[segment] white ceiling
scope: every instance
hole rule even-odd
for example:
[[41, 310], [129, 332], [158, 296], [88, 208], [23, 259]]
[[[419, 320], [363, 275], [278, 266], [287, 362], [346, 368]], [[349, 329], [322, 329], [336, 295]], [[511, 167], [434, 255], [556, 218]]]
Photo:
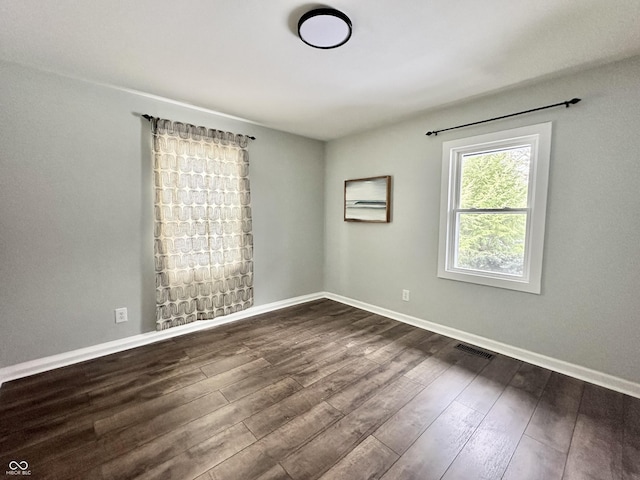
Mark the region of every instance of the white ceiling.
[[320, 139], [331, 139], [411, 116], [418, 112], [536, 79], [640, 54], [640, 0], [336, 0], [329, 4], [350, 16], [354, 30], [350, 42], [335, 50], [316, 50], [302, 43], [295, 34], [298, 18], [306, 11], [321, 4], [285, 0], [0, 0], [0, 59], [84, 79], [161, 96], [253, 121], [273, 128]]

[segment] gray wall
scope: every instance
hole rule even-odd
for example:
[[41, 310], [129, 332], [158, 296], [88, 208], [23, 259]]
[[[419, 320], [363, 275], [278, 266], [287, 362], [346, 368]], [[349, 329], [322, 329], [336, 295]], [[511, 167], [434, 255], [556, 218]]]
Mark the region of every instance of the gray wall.
[[[0, 64], [0, 359], [0, 367], [154, 330], [154, 293], [151, 230], [151, 189], [146, 124], [137, 114], [146, 113], [258, 136], [250, 147], [255, 246], [255, 305], [325, 290], [638, 382], [640, 378], [640, 293], [640, 216], [636, 211], [640, 203], [640, 58], [463, 103], [385, 128], [333, 141], [326, 144], [114, 89], [52, 75], [9, 64]], [[442, 141], [550, 120], [554, 123], [542, 295], [534, 295], [436, 278]], [[392, 224], [354, 224], [341, 221], [344, 179], [387, 174], [394, 176]], [[571, 109], [556, 109], [427, 138], [426, 131], [565, 100], [577, 95], [584, 101]], [[113, 308], [128, 307], [130, 322], [118, 325], [113, 322]], [[411, 289], [411, 302], [401, 302], [401, 289]]]
[[[251, 177], [255, 255], [255, 306], [322, 290], [324, 194], [323, 143], [118, 90], [3, 63], [0, 67], [0, 274], [0, 367], [154, 330], [154, 288], [152, 223], [151, 166], [149, 157], [148, 124], [136, 114], [143, 113], [257, 136], [250, 146]], [[128, 307], [129, 323], [114, 324], [113, 308]]]
[[[504, 92], [429, 113], [400, 124], [329, 142], [326, 149], [325, 290], [610, 374], [640, 383], [640, 213], [640, 58], [634, 59]], [[553, 121], [552, 155], [541, 296], [436, 278], [437, 265], [442, 141], [548, 121]], [[393, 176], [393, 208], [391, 224], [356, 224], [342, 222], [343, 180], [386, 174]], [[425, 132], [566, 100], [578, 96], [584, 101], [571, 109], [558, 108], [426, 138]], [[401, 289], [411, 290], [411, 302], [401, 302]]]

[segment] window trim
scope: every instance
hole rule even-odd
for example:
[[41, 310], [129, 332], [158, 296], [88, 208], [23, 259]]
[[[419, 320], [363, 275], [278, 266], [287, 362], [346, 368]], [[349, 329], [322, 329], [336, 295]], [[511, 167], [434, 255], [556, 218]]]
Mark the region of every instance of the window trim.
[[[461, 281], [537, 294], [541, 292], [542, 263], [543, 257], [548, 183], [551, 143], [552, 122], [548, 122], [449, 141], [443, 143], [438, 268], [438, 278]], [[456, 225], [456, 215], [460, 210], [458, 206], [460, 183], [460, 160], [462, 155], [531, 144], [532, 148], [528, 195], [526, 242], [524, 264], [524, 275], [520, 277], [504, 274], [455, 268], [454, 263], [457, 230]], [[485, 209], [479, 209], [475, 212], [482, 213]], [[510, 210], [499, 210], [508, 213]]]

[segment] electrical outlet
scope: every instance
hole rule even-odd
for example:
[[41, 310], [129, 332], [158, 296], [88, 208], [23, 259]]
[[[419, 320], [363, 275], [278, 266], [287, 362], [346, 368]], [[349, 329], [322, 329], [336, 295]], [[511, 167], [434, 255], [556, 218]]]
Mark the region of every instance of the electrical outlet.
[[115, 322], [118, 323], [127, 322], [128, 320], [127, 308], [118, 308], [114, 310], [115, 316]]
[[410, 291], [405, 289], [406, 290], [402, 290], [402, 300], [406, 302], [408, 302], [410, 299]]

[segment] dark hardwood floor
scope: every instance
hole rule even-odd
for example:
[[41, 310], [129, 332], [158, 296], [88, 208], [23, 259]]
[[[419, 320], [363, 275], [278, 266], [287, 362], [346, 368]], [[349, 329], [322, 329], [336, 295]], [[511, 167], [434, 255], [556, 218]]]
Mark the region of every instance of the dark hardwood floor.
[[621, 479], [640, 479], [640, 400], [500, 355], [488, 360], [454, 348], [458, 341], [328, 300], [320, 300], [4, 384], [0, 391], [0, 474], [11, 475], [11, 465], [27, 463], [33, 479], [160, 479], [237, 480], [470, 479]]

